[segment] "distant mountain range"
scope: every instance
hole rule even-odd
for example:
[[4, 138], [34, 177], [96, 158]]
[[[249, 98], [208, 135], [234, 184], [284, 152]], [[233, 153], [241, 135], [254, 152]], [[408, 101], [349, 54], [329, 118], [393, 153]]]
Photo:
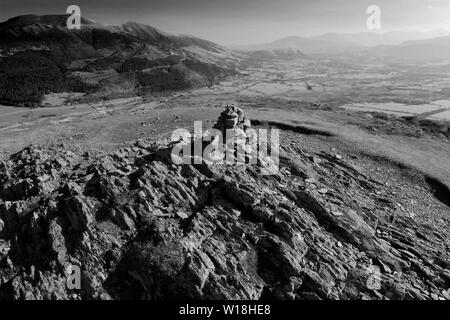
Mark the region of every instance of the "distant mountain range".
[[147, 25], [131, 22], [116, 26], [103, 25], [82, 17], [80, 30], [69, 30], [66, 26], [68, 15], [46, 15], [42, 16], [32, 15], [25, 15], [12, 18], [0, 24], [0, 49], [4, 53], [10, 51], [16, 52], [21, 50], [41, 48], [59, 51], [70, 58], [87, 58], [116, 55], [125, 56], [131, 54], [141, 53], [150, 57], [161, 58], [174, 53], [178, 53], [210, 62], [227, 60], [227, 58], [233, 60], [233, 53], [224, 47], [209, 41], [190, 36], [181, 36], [169, 34]]
[[288, 37], [272, 42], [263, 44], [248, 46], [237, 46], [233, 48], [245, 51], [261, 51], [286, 50], [290, 49], [295, 50], [299, 50], [306, 54], [330, 54], [350, 52], [364, 52], [369, 49], [371, 53], [396, 57], [419, 59], [450, 59], [449, 51], [448, 51], [450, 31], [444, 30], [436, 30], [427, 32], [405, 32], [401, 31], [384, 33], [364, 33], [346, 34], [330, 33], [318, 36], [310, 37], [298, 37], [296, 36]]
[[69, 15], [26, 15], [13, 18], [0, 24], [0, 103], [27, 105], [38, 105], [44, 93], [70, 91], [97, 92], [103, 90], [105, 95], [121, 91], [125, 82], [128, 89], [140, 91], [144, 89], [148, 91], [172, 90], [211, 85], [216, 78], [233, 72], [233, 67], [239, 58], [237, 54], [230, 50], [212, 42], [191, 36], [172, 35], [147, 25], [131, 22], [115, 26], [103, 25], [83, 17], [80, 30], [70, 30], [65, 26]]
[[398, 45], [393, 45], [377, 46], [371, 50], [372, 53], [381, 57], [383, 56], [394, 57], [400, 59], [404, 58], [415, 60], [441, 60], [450, 61], [450, 35], [445, 37], [441, 37], [423, 40], [407, 41]]

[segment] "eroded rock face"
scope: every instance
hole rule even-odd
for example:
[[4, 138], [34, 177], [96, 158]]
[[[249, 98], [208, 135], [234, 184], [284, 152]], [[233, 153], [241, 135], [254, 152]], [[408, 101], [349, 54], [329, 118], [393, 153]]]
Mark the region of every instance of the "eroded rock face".
[[[300, 151], [282, 150], [279, 174], [261, 177], [257, 165], [222, 166], [217, 164], [175, 165], [171, 162], [169, 145], [140, 142], [99, 159], [78, 156], [62, 149], [47, 150], [31, 147], [11, 157], [0, 167], [0, 299], [181, 299], [185, 298], [208, 299], [417, 299], [447, 298], [450, 281], [450, 261], [444, 238], [446, 232], [423, 227], [406, 217], [398, 217], [394, 225], [380, 218], [392, 214], [393, 208], [379, 202], [377, 196], [384, 185], [367, 177], [341, 158], [326, 153], [308, 154]], [[348, 187], [330, 190], [318, 189], [313, 182], [333, 175], [341, 177]], [[70, 264], [81, 268], [81, 289], [70, 289], [67, 285], [67, 268]]]

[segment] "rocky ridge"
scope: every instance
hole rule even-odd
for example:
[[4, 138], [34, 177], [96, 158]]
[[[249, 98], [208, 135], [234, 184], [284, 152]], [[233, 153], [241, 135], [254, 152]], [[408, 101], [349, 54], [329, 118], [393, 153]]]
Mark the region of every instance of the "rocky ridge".
[[[139, 140], [130, 146], [100, 157], [67, 151], [63, 146], [51, 148], [28, 147], [0, 164], [0, 299], [437, 299], [450, 299], [450, 265], [448, 232], [420, 224], [408, 215], [399, 214], [394, 202], [384, 195], [385, 184], [368, 176], [336, 152], [314, 152], [282, 144], [280, 152], [280, 172], [274, 175], [261, 175], [260, 165], [224, 165], [203, 163], [198, 165], [173, 165], [170, 155], [173, 146], [165, 140], [155, 143]], [[82, 272], [81, 289], [70, 289], [66, 286], [68, 266], [78, 265]]]

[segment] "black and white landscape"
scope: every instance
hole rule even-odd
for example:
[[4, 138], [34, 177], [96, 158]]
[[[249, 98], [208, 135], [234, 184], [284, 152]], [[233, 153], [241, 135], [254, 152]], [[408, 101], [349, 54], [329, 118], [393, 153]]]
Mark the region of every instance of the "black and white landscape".
[[[134, 0], [125, 2], [80, 1], [81, 16], [78, 27], [68, 28], [73, 16], [58, 1], [0, 3], [0, 132], [0, 299], [143, 300], [450, 300], [450, 22], [442, 14], [450, 10], [446, 1], [380, 1], [383, 30], [366, 30], [367, 4], [349, 0], [344, 7], [333, 1], [229, 1], [196, 1], [147, 2]], [[244, 163], [207, 162], [205, 135], [212, 128], [224, 133], [226, 129], [279, 132], [279, 146], [270, 145], [271, 155], [277, 154], [277, 161], [259, 154], [243, 156]], [[201, 123], [203, 136], [194, 135], [183, 141], [173, 138], [178, 129], [194, 132], [194, 122]], [[185, 153], [182, 164], [174, 162], [173, 150], [180, 142]], [[217, 139], [224, 151], [236, 147], [225, 142]]]

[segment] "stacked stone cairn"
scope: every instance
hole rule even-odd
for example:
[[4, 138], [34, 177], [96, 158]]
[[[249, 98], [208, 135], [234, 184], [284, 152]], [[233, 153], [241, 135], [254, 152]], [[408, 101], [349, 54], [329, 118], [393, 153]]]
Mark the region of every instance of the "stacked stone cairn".
[[[221, 131], [222, 137], [223, 148], [223, 152], [226, 152], [226, 150], [233, 150], [233, 155], [238, 158], [238, 150], [244, 151], [240, 148], [243, 147], [248, 154], [250, 150], [247, 150], [249, 146], [245, 144], [249, 141], [247, 136], [243, 133], [251, 126], [250, 120], [243, 116], [243, 110], [234, 105], [227, 105], [224, 111], [222, 111], [218, 119], [213, 128]], [[236, 137], [227, 137], [227, 130], [235, 130]], [[245, 156], [245, 151], [243, 154], [241, 153], [240, 157]], [[215, 143], [220, 143], [219, 141], [215, 141]]]
[[220, 129], [225, 140], [225, 138], [227, 129], [237, 129], [239, 128], [245, 131], [246, 129], [251, 127], [250, 120], [243, 116], [243, 110], [234, 105], [227, 105], [224, 111], [220, 115], [217, 122], [214, 126], [215, 129]]

